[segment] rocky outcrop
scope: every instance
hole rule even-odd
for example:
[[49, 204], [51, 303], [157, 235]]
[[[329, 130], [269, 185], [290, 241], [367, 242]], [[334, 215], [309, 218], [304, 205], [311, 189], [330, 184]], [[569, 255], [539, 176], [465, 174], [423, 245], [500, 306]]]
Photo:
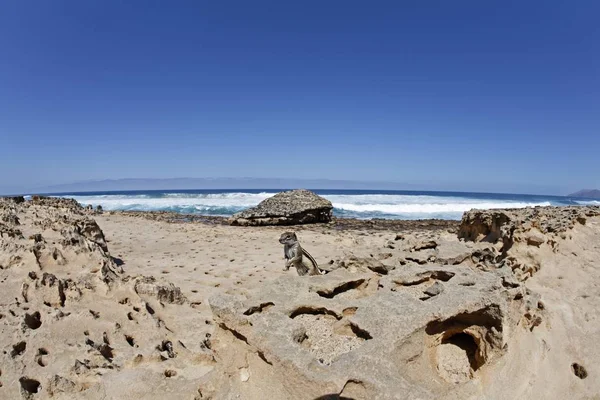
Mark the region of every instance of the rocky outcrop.
[[490, 247], [480, 249], [478, 254], [473, 253], [474, 261], [482, 268], [502, 267], [506, 265], [511, 267], [519, 280], [527, 279], [540, 269], [541, 265], [536, 259], [535, 255], [544, 247], [554, 252], [558, 251], [558, 240], [568, 238], [568, 232], [577, 225], [585, 225], [588, 218], [600, 216], [600, 207], [596, 206], [588, 207], [541, 207], [518, 209], [496, 210], [473, 210], [464, 214], [458, 233], [458, 237], [468, 242], [490, 243]]
[[[427, 266], [396, 269], [383, 276], [369, 272], [352, 273], [342, 267], [324, 276], [301, 280], [285, 276], [246, 296], [221, 295], [211, 298], [210, 302], [218, 329], [212, 340], [216, 350], [217, 367], [200, 388], [200, 392], [212, 398], [232, 398], [243, 393], [247, 399], [261, 398], [254, 390], [267, 387], [274, 398], [316, 399], [327, 394], [333, 398], [380, 399], [405, 398], [462, 398], [476, 395], [476, 385], [454, 386], [470, 381], [476, 373], [482, 373], [504, 353], [512, 331], [527, 312], [526, 295], [520, 287], [503, 292], [502, 277], [492, 272], [483, 273], [458, 267], [443, 267]], [[243, 371], [251, 385], [238, 377]], [[518, 291], [520, 300], [513, 300]]]
[[[570, 238], [575, 228], [585, 227], [588, 219], [600, 215], [599, 208], [539, 208], [541, 209], [471, 211], [463, 219], [458, 237], [447, 232], [394, 235], [382, 241], [383, 256], [372, 254], [350, 255], [340, 260], [331, 260], [329, 274], [301, 280], [285, 276], [239, 295], [222, 293], [209, 299], [217, 327], [211, 341], [217, 363], [213, 372], [203, 378], [198, 392], [209, 398], [264, 398], [265, 387], [273, 398], [320, 399], [329, 398], [382, 399], [409, 398], [499, 398], [512, 391], [485, 382], [492, 377], [500, 377], [504, 383], [520, 378], [518, 371], [529, 358], [546, 359], [546, 335], [551, 324], [541, 295], [525, 286], [524, 281], [536, 273], [549, 255], [559, 254], [571, 256]], [[530, 351], [526, 358], [520, 357], [521, 348], [543, 349]]]
[[272, 225], [290, 225], [316, 223], [326, 223], [331, 221], [333, 206], [329, 201], [308, 190], [303, 189], [283, 192], [277, 194], [263, 201], [256, 206], [236, 214], [230, 220], [231, 225], [251, 226]]
[[35, 195], [31, 197], [31, 204], [51, 207], [73, 209], [84, 209], [75, 199], [67, 198], [50, 197], [46, 196]]
[[536, 230], [543, 234], [558, 234], [566, 232], [578, 223], [584, 224], [587, 218], [600, 215], [600, 206], [580, 207], [541, 207], [517, 209], [474, 210], [464, 213], [457, 237], [471, 241], [495, 243], [502, 240], [508, 248], [514, 241], [522, 237], [524, 233]]
[[22, 196], [8, 196], [4, 197], [0, 197], [0, 202], [4, 202], [18, 204], [25, 202], [25, 198]]
[[149, 295], [155, 298], [162, 303], [181, 304], [185, 303], [187, 299], [185, 298], [180, 289], [169, 282], [159, 282], [155, 277], [138, 277], [134, 286], [135, 291], [139, 296]]
[[[204, 343], [185, 338], [186, 332], [197, 332], [199, 324], [180, 289], [166, 280], [151, 277], [127, 276], [111, 255], [102, 229], [76, 202], [65, 199], [38, 198], [21, 202], [0, 200], [0, 333], [3, 350], [0, 354], [0, 398], [91, 398], [121, 398], [121, 387], [104, 383], [100, 377], [126, 369], [139, 378], [142, 397], [152, 398], [150, 386], [166, 385], [162, 380], [175, 374], [174, 369], [189, 365], [199, 369], [212, 362], [212, 355]], [[179, 311], [173, 308], [186, 308], [180, 311], [183, 318], [172, 317]], [[195, 391], [194, 387], [188, 387], [187, 394]], [[164, 311], [169, 306], [170, 314]]]

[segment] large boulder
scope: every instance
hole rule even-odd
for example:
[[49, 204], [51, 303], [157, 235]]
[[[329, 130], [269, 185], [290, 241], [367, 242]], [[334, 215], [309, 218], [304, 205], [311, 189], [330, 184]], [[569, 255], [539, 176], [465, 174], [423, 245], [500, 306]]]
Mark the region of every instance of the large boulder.
[[256, 206], [233, 215], [230, 220], [231, 225], [251, 226], [272, 225], [289, 225], [315, 223], [326, 223], [331, 221], [333, 207], [331, 202], [308, 190], [302, 189], [298, 190], [285, 191], [263, 201]]

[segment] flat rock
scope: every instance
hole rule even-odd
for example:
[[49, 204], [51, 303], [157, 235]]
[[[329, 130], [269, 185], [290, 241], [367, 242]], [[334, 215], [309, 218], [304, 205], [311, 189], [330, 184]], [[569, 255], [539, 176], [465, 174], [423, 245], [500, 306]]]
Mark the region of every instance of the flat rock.
[[443, 264], [452, 265], [456, 265], [461, 263], [467, 259], [471, 256], [473, 250], [471, 246], [463, 242], [453, 241], [442, 241], [437, 247], [436, 262]]

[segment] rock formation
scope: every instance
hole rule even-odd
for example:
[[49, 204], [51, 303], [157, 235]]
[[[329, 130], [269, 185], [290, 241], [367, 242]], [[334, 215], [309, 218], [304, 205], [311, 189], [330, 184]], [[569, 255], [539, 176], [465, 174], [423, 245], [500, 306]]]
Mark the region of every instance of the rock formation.
[[[87, 211], [72, 200], [35, 197], [30, 201], [0, 200], [0, 294], [0, 399], [86, 398], [91, 399], [120, 398], [121, 385], [105, 384], [106, 377], [123, 375], [132, 389], [140, 393], [140, 398], [164, 398], [162, 394], [153, 395], [153, 388], [166, 385], [160, 378], [169, 375], [175, 363], [192, 366], [200, 372], [211, 367], [212, 354], [200, 341], [195, 342], [176, 332], [195, 332], [199, 323], [184, 317], [192, 309], [179, 289], [171, 283], [152, 277], [128, 276], [109, 252], [108, 244], [101, 229]], [[172, 387], [191, 393], [196, 392], [196, 385], [172, 382]]]
[[229, 222], [233, 225], [251, 226], [270, 225], [288, 225], [318, 223], [326, 223], [331, 221], [333, 206], [329, 201], [321, 197], [310, 191], [301, 189], [283, 192], [279, 193], [274, 196], [264, 200], [255, 207], [250, 208], [234, 215]]
[[[599, 351], [600, 329], [599, 255], [600, 207], [544, 207], [516, 210], [471, 211], [465, 214], [459, 226], [442, 224], [438, 229], [393, 230], [377, 227], [339, 232], [331, 224], [299, 228], [319, 230], [321, 236], [352, 244], [327, 263], [328, 274], [301, 278], [290, 274], [272, 278], [276, 274], [269, 265], [246, 266], [243, 256], [226, 261], [252, 275], [262, 266], [271, 278], [246, 285], [241, 279], [207, 299], [213, 316], [200, 317], [193, 294], [206, 289], [208, 280], [195, 268], [205, 262], [204, 255], [190, 265], [195, 282], [187, 292], [161, 277], [142, 275], [128, 274], [128, 262], [111, 256], [114, 235], [105, 235], [91, 211], [65, 199], [36, 198], [29, 201], [0, 200], [0, 398], [25, 399], [187, 398], [196, 400], [217, 399], [444, 399], [557, 398], [594, 399], [600, 391]], [[252, 230], [248, 243], [272, 236], [277, 250], [278, 227]], [[211, 227], [221, 239], [239, 235], [239, 228], [220, 225]], [[132, 232], [157, 226], [161, 222], [135, 219]], [[210, 237], [201, 242], [195, 234], [193, 240], [210, 252]]]
[[[470, 211], [464, 215], [457, 237], [448, 234], [412, 236], [399, 235], [383, 244], [389, 255], [377, 260], [371, 255], [352, 256], [335, 262], [329, 275], [301, 280], [291, 276], [282, 277], [242, 296], [223, 294], [210, 299], [217, 328], [212, 340], [217, 363], [214, 370], [204, 378], [199, 390], [204, 397], [260, 399], [268, 392], [270, 397], [302, 399], [349, 398], [358, 399], [453, 398], [499, 398], [512, 391], [502, 385], [523, 380], [523, 362], [538, 363], [546, 357], [546, 346], [564, 346], [569, 337], [553, 338], [549, 332], [558, 322], [548, 311], [548, 306], [541, 295], [522, 284], [542, 268], [548, 254], [556, 255], [555, 260], [567, 260], [579, 245], [569, 241], [573, 231], [585, 225], [588, 219], [600, 216], [600, 208], [548, 208], [517, 210]], [[560, 389], [531, 384], [530, 395], [536, 398], [570, 395], [569, 384], [563, 383]], [[589, 371], [579, 374], [579, 363], [565, 361], [559, 368], [572, 369], [566, 374], [576, 385]], [[568, 351], [559, 350], [562, 357], [577, 357]], [[529, 357], [522, 361], [520, 353], [526, 351]], [[583, 332], [577, 340], [586, 340]], [[586, 393], [599, 389], [596, 385]]]

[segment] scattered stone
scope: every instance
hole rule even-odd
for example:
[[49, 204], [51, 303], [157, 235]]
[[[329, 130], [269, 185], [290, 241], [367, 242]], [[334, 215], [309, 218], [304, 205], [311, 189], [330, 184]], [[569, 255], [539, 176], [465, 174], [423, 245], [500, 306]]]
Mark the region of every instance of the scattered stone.
[[526, 233], [525, 238], [526, 241], [528, 245], [538, 247], [546, 242], [546, 239], [544, 235], [539, 232], [538, 232], [531, 231]]
[[171, 283], [159, 283], [155, 277], [141, 277], [136, 280], [135, 286], [135, 290], [138, 295], [150, 295], [157, 298], [160, 302], [174, 304], [184, 304], [187, 300], [186, 298], [182, 293], [180, 289]]
[[438, 245], [436, 241], [432, 240], [422, 239], [423, 240], [419, 240], [416, 244], [415, 243], [411, 249], [411, 251], [418, 251], [430, 249], [435, 249]]

